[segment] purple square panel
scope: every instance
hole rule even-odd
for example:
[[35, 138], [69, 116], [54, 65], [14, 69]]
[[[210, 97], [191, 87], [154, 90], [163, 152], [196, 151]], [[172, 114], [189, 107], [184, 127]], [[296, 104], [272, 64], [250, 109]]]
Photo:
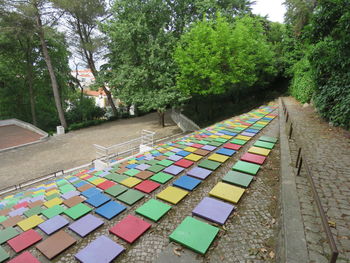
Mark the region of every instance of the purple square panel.
[[165, 172], [173, 175], [177, 175], [182, 172], [185, 168], [174, 165], [172, 165], [163, 170], [163, 172]]
[[124, 247], [116, 243], [107, 237], [103, 235], [100, 236], [83, 249], [78, 252], [75, 256], [80, 262], [87, 263], [95, 263], [97, 262], [102, 263], [106, 263], [110, 262], [114, 259], [124, 251]]
[[139, 170], [143, 171], [150, 167], [150, 165], [146, 164], [141, 164], [135, 167], [135, 168]]
[[100, 219], [95, 216], [88, 214], [70, 225], [68, 228], [77, 233], [79, 236], [84, 237], [94, 230], [104, 224], [103, 220]]
[[212, 151], [216, 149], [216, 147], [208, 145], [206, 145], [201, 148], [201, 149], [205, 150]]
[[192, 169], [187, 172], [187, 175], [191, 175], [190, 176], [198, 178], [203, 180], [207, 178], [212, 172], [211, 170], [205, 169], [200, 167], [196, 167]]
[[9, 212], [8, 216], [9, 215], [11, 217], [19, 215], [23, 215], [23, 213], [27, 210], [29, 209], [25, 207], [20, 207], [22, 208], [19, 208], [13, 211]]
[[251, 137], [255, 136], [255, 133], [246, 132], [242, 132], [240, 135]]
[[206, 197], [193, 209], [192, 214], [206, 219], [213, 222], [223, 225], [226, 221], [229, 216], [235, 208], [234, 206], [229, 204], [209, 197]]
[[66, 193], [60, 196], [64, 199], [65, 199], [65, 200], [70, 198], [74, 196], [80, 195], [80, 192], [78, 191], [71, 191]]
[[39, 225], [38, 227], [48, 235], [50, 235], [65, 226], [69, 224], [69, 221], [62, 216], [58, 215], [40, 224]]
[[173, 155], [169, 157], [166, 159], [174, 161], [178, 161], [182, 159], [182, 157], [178, 155]]

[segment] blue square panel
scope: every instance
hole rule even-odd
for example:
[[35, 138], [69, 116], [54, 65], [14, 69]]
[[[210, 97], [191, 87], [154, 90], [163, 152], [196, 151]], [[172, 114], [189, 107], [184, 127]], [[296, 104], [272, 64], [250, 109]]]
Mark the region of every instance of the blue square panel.
[[88, 183], [84, 181], [80, 181], [80, 182], [73, 184], [76, 188], [78, 188]]
[[178, 187], [183, 188], [183, 189], [192, 191], [200, 182], [201, 184], [201, 180], [185, 175], [186, 176], [182, 176], [178, 179], [173, 182], [173, 185]]
[[175, 154], [183, 157], [185, 157], [191, 153], [183, 150], [178, 152]]
[[126, 168], [131, 169], [135, 168], [137, 165], [138, 164], [130, 164], [126, 166]]
[[111, 201], [101, 206], [95, 210], [95, 213], [99, 214], [100, 216], [104, 217], [109, 220], [116, 216], [125, 210], [126, 208], [125, 206], [114, 201]]
[[100, 193], [100, 194], [95, 195], [91, 197], [84, 201], [91, 205], [95, 207], [98, 207], [105, 203], [111, 199], [110, 197], [104, 194]]
[[226, 155], [227, 156], [231, 156], [237, 152], [234, 150], [229, 149], [225, 148], [223, 148], [215, 152], [218, 154]]
[[101, 190], [95, 187], [91, 187], [93, 188], [90, 188], [86, 190], [81, 193], [84, 197], [88, 198], [93, 197], [93, 196], [101, 193]]

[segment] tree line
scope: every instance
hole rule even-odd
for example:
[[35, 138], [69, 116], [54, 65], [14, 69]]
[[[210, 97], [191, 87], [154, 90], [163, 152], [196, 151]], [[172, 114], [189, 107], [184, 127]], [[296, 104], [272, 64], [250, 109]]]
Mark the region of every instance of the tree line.
[[[339, 18], [346, 12], [340, 1], [286, 0], [287, 11], [285, 24], [272, 22], [265, 18], [251, 13], [252, 0], [217, 1], [213, 0], [116, 0], [111, 2], [103, 0], [1, 0], [0, 7], [0, 118], [16, 117], [31, 122], [45, 129], [51, 129], [59, 123], [65, 127], [74, 122], [101, 117], [104, 113], [94, 107], [93, 102], [82, 96], [82, 89], [77, 78], [71, 76], [68, 61], [72, 55], [78, 57], [92, 72], [96, 80], [95, 86], [103, 89], [107, 95], [112, 115], [116, 116], [118, 111], [112, 100], [112, 95], [119, 98], [127, 108], [133, 104], [138, 110], [146, 112], [153, 110], [159, 113], [160, 124], [164, 125], [164, 112], [170, 107], [183, 107], [194, 104], [194, 112], [201, 112], [200, 103], [207, 109], [208, 120], [221, 112], [212, 105], [217, 97], [220, 105], [228, 102], [245, 104], [253, 98], [269, 92], [279, 85], [279, 80], [290, 80], [290, 93], [304, 102], [313, 99], [322, 116], [334, 120], [335, 124], [344, 125], [344, 120], [349, 121], [349, 106], [346, 110], [341, 99], [333, 100], [329, 98], [328, 89], [332, 86], [334, 97], [345, 94], [345, 80], [330, 76], [335, 72], [325, 73], [327, 61], [323, 55], [332, 44], [334, 52], [341, 50], [346, 57], [339, 57], [343, 62], [335, 61], [344, 74], [348, 60], [346, 42], [335, 42], [335, 37], [348, 41], [349, 34], [340, 32], [347, 29], [345, 17]], [[342, 24], [334, 23], [333, 19], [343, 20]], [[333, 63], [327, 66], [329, 70], [335, 70]], [[326, 8], [323, 13], [314, 10], [322, 10], [324, 4]]]

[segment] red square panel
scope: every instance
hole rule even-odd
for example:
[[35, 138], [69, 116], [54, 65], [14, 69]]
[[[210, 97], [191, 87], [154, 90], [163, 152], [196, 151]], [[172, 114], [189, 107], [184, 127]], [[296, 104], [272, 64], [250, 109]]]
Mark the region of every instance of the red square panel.
[[223, 147], [229, 149], [238, 150], [243, 146], [235, 144], [231, 143], [227, 143], [223, 145]]
[[14, 206], [12, 207], [16, 209], [23, 207], [26, 207], [28, 204], [28, 202], [24, 201], [26, 202], [23, 202], [19, 203]]
[[173, 164], [186, 168], [190, 167], [193, 163], [194, 162], [184, 159], [182, 159], [178, 161]]
[[7, 262], [10, 263], [40, 263], [40, 261], [31, 254], [31, 253], [27, 251], [25, 252], [24, 252], [18, 256]]
[[97, 185], [97, 187], [103, 190], [106, 190], [111, 187], [117, 184], [111, 181], [108, 180], [104, 182]]
[[146, 180], [142, 182], [136, 186], [134, 188], [138, 190], [149, 194], [150, 193], [156, 189], [161, 185], [157, 183], [149, 180]]
[[110, 229], [109, 231], [114, 234], [121, 238], [130, 243], [132, 243], [151, 227], [151, 224], [139, 218], [132, 215], [129, 215], [126, 217]]
[[192, 145], [190, 146], [192, 147], [197, 148], [201, 148], [205, 145], [199, 144], [194, 144]]
[[263, 164], [266, 158], [265, 156], [258, 155], [249, 153], [245, 153], [241, 158], [242, 161], [245, 161], [257, 164]]
[[85, 177], [84, 176], [83, 180], [87, 180], [93, 177], [92, 175], [89, 175]]
[[42, 237], [39, 233], [32, 229], [22, 233], [14, 238], [8, 241], [7, 242], [14, 251], [18, 253], [19, 252], [27, 248], [36, 243], [42, 239]]

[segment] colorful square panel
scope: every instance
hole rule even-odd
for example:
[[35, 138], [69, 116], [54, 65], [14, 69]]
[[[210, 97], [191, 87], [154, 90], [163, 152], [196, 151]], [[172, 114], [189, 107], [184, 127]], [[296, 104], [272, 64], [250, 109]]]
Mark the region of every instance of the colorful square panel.
[[115, 182], [119, 183], [127, 178], [128, 178], [128, 176], [120, 174], [112, 174], [108, 176], [108, 180], [109, 179]]
[[67, 209], [66, 208], [60, 205], [57, 205], [42, 211], [42, 214], [46, 217], [50, 219], [51, 218], [62, 213], [62, 212]]
[[63, 200], [57, 197], [55, 198], [54, 198], [48, 201], [44, 202], [44, 205], [48, 208], [53, 207], [53, 206], [61, 204], [63, 201]]
[[223, 200], [226, 201], [233, 203], [238, 203], [238, 202], [242, 196], [245, 190], [245, 189], [228, 184], [220, 182], [219, 181], [209, 193], [209, 195], [210, 195]]
[[4, 229], [5, 228], [14, 226], [19, 222], [23, 220], [23, 217], [19, 216], [13, 216], [15, 217], [11, 217], [6, 220], [0, 223], [3, 225]]
[[167, 182], [168, 181], [173, 178], [173, 176], [169, 174], [161, 172], [160, 172], [156, 174], [151, 177], [150, 180], [163, 184]]
[[3, 249], [0, 245], [0, 262], [2, 262], [10, 258], [10, 255], [5, 251], [7, 250]]
[[231, 149], [223, 148], [222, 148], [217, 151], [215, 152], [218, 154], [224, 155], [227, 156], [231, 156], [236, 153], [236, 151]]
[[235, 139], [248, 141], [249, 140], [252, 138], [248, 136], [239, 135], [235, 137]]
[[157, 173], [163, 170], [164, 168], [164, 166], [158, 165], [153, 165], [150, 167], [146, 169], [152, 172]]
[[62, 216], [58, 215], [40, 224], [38, 227], [48, 235], [50, 235], [55, 232], [67, 225], [69, 224], [69, 221]]
[[151, 220], [156, 222], [163, 216], [171, 209], [171, 206], [159, 201], [154, 199], [151, 199], [145, 203], [137, 209], [136, 210], [135, 212]]
[[139, 218], [132, 215], [128, 215], [118, 223], [109, 230], [110, 232], [123, 239], [129, 243], [132, 243], [151, 227], [151, 224]]
[[83, 249], [78, 252], [75, 256], [80, 262], [86, 263], [107, 262], [111, 262], [119, 255], [124, 251], [124, 247], [116, 243], [107, 237], [103, 235], [97, 238]]
[[182, 172], [185, 168], [179, 166], [173, 165], [170, 166], [163, 170], [165, 171], [162, 171], [173, 175], [177, 175]]
[[262, 141], [259, 140], [255, 142], [254, 145], [255, 147], [259, 147], [267, 149], [273, 149], [273, 148], [275, 144], [273, 143]]
[[118, 203], [114, 201], [111, 201], [101, 206], [95, 210], [95, 213], [99, 214], [100, 216], [104, 217], [109, 220], [123, 212], [126, 208], [125, 206]]
[[34, 215], [21, 221], [16, 224], [24, 231], [28, 231], [27, 230], [31, 229], [45, 221], [38, 215]]
[[124, 174], [131, 177], [134, 176], [140, 172], [140, 170], [134, 169], [130, 169], [126, 171], [125, 170]]
[[205, 156], [209, 154], [211, 152], [203, 149], [199, 149], [195, 151], [194, 154], [202, 156]]
[[185, 175], [183, 176], [182, 176], [173, 182], [173, 185], [181, 188], [187, 190], [191, 191], [201, 183], [201, 180]]
[[173, 161], [177, 161], [182, 159], [182, 157], [178, 155], [172, 155], [170, 156], [166, 159]]
[[182, 159], [180, 160], [176, 162], [175, 161], [175, 165], [186, 168], [191, 167], [189, 166], [193, 165], [193, 162], [185, 159]]
[[17, 253], [31, 246], [36, 243], [42, 239], [42, 237], [39, 233], [32, 229], [29, 230], [25, 232], [24, 232], [8, 241], [7, 242], [12, 249]]
[[122, 185], [116, 185], [106, 190], [105, 193], [109, 194], [110, 195], [115, 197], [119, 195], [128, 190], [128, 188]]
[[117, 200], [121, 201], [131, 206], [132, 205], [143, 198], [145, 195], [139, 191], [132, 189], [130, 189], [120, 195], [117, 196]]
[[222, 163], [228, 160], [229, 158], [230, 157], [220, 154], [215, 153], [211, 155], [208, 158], [208, 160], [214, 161]]
[[271, 143], [275, 143], [277, 142], [277, 138], [266, 136], [262, 136], [258, 139], [261, 141], [269, 142]]
[[230, 141], [232, 142], [231, 143], [235, 144], [242, 145], [246, 144], [248, 142], [246, 140], [234, 139]]
[[104, 224], [103, 220], [91, 214], [87, 214], [87, 215], [83, 217], [69, 225], [68, 229], [69, 228], [70, 229], [79, 235], [79, 236], [84, 237], [96, 229]]
[[150, 165], [146, 164], [141, 164], [137, 166], [136, 165], [136, 169], [143, 171], [150, 167]]
[[183, 150], [176, 153], [176, 154], [180, 156], [184, 157], [190, 154], [191, 153]]
[[2, 244], [18, 235], [19, 235], [19, 233], [15, 228], [11, 227], [8, 227], [2, 230], [0, 230], [0, 244]]
[[153, 181], [147, 180], [146, 180], [135, 186], [135, 189], [148, 194], [152, 192], [160, 186], [160, 184]]
[[147, 179], [153, 175], [155, 173], [148, 171], [142, 171], [136, 175], [134, 176], [136, 177], [143, 180]]
[[237, 161], [235, 165], [232, 168], [232, 170], [235, 170], [240, 172], [247, 173], [252, 175], [256, 175], [259, 169], [260, 169], [260, 165], [255, 164], [243, 161]]
[[169, 237], [171, 240], [181, 244], [201, 254], [205, 254], [211, 244], [215, 238], [219, 231], [219, 228], [212, 226], [211, 225], [198, 220], [191, 217], [186, 217], [178, 227], [172, 233]]
[[141, 182], [143, 181], [137, 178], [131, 177], [128, 178], [120, 182], [120, 184], [121, 184], [130, 188], [134, 187], [135, 186]]
[[217, 169], [221, 164], [222, 163], [214, 161], [208, 160], [204, 160], [199, 163], [198, 162], [198, 166], [203, 168], [208, 169], [213, 171]]
[[193, 177], [195, 177], [202, 180], [206, 179], [212, 172], [211, 170], [206, 169], [199, 167], [195, 167], [193, 168], [187, 172], [187, 175], [189, 175]]
[[173, 164], [175, 162], [165, 159], [160, 161], [156, 164], [161, 165], [167, 167]]
[[93, 196], [101, 193], [103, 191], [95, 187], [92, 188], [90, 188], [85, 191], [84, 191], [81, 193], [84, 197], [89, 198]]
[[169, 186], [166, 188], [158, 194], [155, 196], [158, 198], [173, 204], [176, 204], [182, 200], [189, 192], [176, 187], [170, 186]]
[[266, 156], [268, 156], [271, 150], [263, 148], [252, 146], [254, 147], [252, 147], [247, 151], [250, 153]]
[[193, 209], [192, 214], [222, 225], [225, 224], [225, 223], [227, 219], [234, 210], [234, 206], [229, 204], [209, 197], [206, 197]]
[[[13, 258], [12, 260], [8, 261], [8, 263], [40, 263], [40, 261], [32, 255], [29, 251], [26, 251], [21, 254]], [[0, 262], [2, 262], [1, 257], [0, 255]]]
[[64, 211], [65, 214], [74, 220], [75, 220], [90, 212], [93, 209], [88, 206], [84, 204], [81, 203], [74, 206]]
[[197, 155], [197, 154], [192, 153], [190, 154], [189, 155], [185, 157], [185, 159], [195, 162], [199, 161], [202, 157], [201, 155]]
[[245, 161], [253, 163], [262, 165], [266, 159], [266, 157], [264, 156], [259, 155], [250, 153], [245, 153], [240, 159], [243, 161]]
[[74, 196], [64, 201], [63, 204], [68, 207], [72, 207], [86, 200], [84, 197], [80, 196]]
[[106, 180], [106, 181], [97, 185], [97, 187], [103, 190], [106, 190], [111, 187], [115, 185], [116, 185], [116, 183], [108, 180]]
[[250, 175], [243, 173], [242, 173], [235, 171], [229, 171], [222, 179], [223, 182], [228, 182], [226, 183], [234, 184], [241, 187], [247, 188], [250, 184], [254, 177]]
[[54, 234], [36, 246], [37, 249], [49, 259], [53, 259], [54, 257], [58, 255], [71, 246], [76, 243], [76, 240], [70, 235], [62, 230]]
[[84, 201], [94, 207], [98, 207], [109, 201], [111, 198], [108, 196], [104, 194], [100, 193], [100, 194], [95, 195], [91, 197]]

